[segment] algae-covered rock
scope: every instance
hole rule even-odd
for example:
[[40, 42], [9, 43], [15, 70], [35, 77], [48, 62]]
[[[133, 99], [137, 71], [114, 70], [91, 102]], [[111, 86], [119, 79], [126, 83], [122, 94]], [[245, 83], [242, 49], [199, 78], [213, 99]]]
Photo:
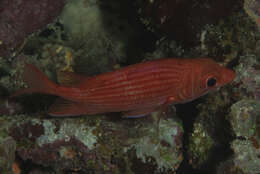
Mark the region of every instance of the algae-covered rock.
[[234, 164], [234, 165], [245, 173], [248, 174], [258, 174], [260, 171], [260, 164], [259, 166], [260, 161], [259, 157], [260, 153], [260, 151], [258, 147], [256, 148], [252, 142], [253, 141], [247, 140], [237, 140], [233, 141], [231, 146], [235, 153], [233, 158]]
[[4, 132], [1, 132], [0, 139], [0, 173], [3, 174], [12, 174], [12, 169], [15, 158], [16, 143], [12, 137], [6, 136]]
[[76, 57], [76, 71], [83, 72], [90, 74], [94, 74], [111, 70], [111, 68], [115, 62], [125, 62], [127, 57], [127, 52], [130, 48], [133, 52], [132, 47], [136, 38], [136, 33], [134, 33], [134, 29], [123, 17], [119, 15], [121, 12], [120, 3], [116, 1], [110, 1], [110, 3], [98, 0], [74, 0], [67, 3], [60, 17], [60, 20], [63, 25], [65, 30], [67, 33], [70, 40], [68, 44], [74, 48], [75, 52], [74, 56]]
[[[260, 106], [259, 96], [260, 92], [259, 87], [260, 82], [259, 63], [259, 52], [257, 48], [255, 51], [250, 54], [240, 56], [238, 65], [236, 68], [237, 77], [234, 82], [237, 83], [237, 87], [234, 90], [239, 99], [236, 103], [232, 104], [230, 113], [226, 115], [226, 118], [229, 122], [234, 135], [234, 139], [230, 142], [233, 155], [219, 167], [218, 172], [225, 172], [229, 171], [235, 173], [235, 172], [245, 174], [256, 174], [260, 172], [259, 163], [260, 163], [259, 159], [260, 149], [259, 151], [260, 143], [260, 116], [259, 118]], [[256, 43], [256, 48], [260, 47]]]
[[190, 158], [191, 164], [195, 167], [193, 168], [197, 168], [207, 161], [209, 157], [211, 151], [215, 144], [215, 142], [213, 138], [211, 137], [207, 131], [200, 122], [196, 122], [195, 124], [194, 122], [194, 129], [190, 137], [190, 142], [188, 151]]
[[[174, 118], [161, 119], [159, 126], [149, 118], [129, 119], [121, 119], [112, 113], [113, 119], [102, 115], [71, 118], [52, 118], [46, 115], [46, 110], [54, 100], [42, 95], [25, 96], [11, 100], [7, 97], [13, 92], [25, 86], [20, 77], [22, 73], [24, 61], [34, 64], [52, 80], [58, 82], [57, 73], [61, 70], [67, 70], [92, 75], [113, 70], [116, 67], [136, 62], [136, 55], [140, 56], [139, 61], [167, 57], [210, 57], [229, 68], [236, 67], [237, 78], [234, 83], [223, 88], [218, 92], [211, 94], [183, 107], [188, 110], [187, 106], [193, 106], [193, 110], [187, 115], [190, 126], [185, 131], [188, 144], [184, 148], [188, 165], [196, 169], [207, 168], [204, 172], [210, 173], [220, 164], [217, 173], [231, 172], [235, 173], [254, 173], [253, 170], [258, 171], [259, 128], [258, 118], [255, 100], [260, 100], [259, 85], [259, 35], [256, 31], [255, 25], [240, 7], [241, 1], [235, 3], [220, 1], [213, 2], [206, 1], [202, 3], [195, 1], [165, 1], [157, 0], [138, 2], [134, 8], [134, 1], [68, 0], [59, 18], [42, 31], [26, 38], [15, 59], [0, 59], [0, 131], [4, 133], [0, 150], [5, 148], [9, 137], [15, 144], [0, 162], [5, 171], [14, 161], [14, 152], [16, 152], [16, 163], [23, 173], [126, 173], [182, 173], [181, 169], [177, 170], [183, 159], [182, 150], [182, 124]], [[153, 32], [148, 32], [142, 24], [137, 32], [134, 25], [148, 9], [161, 13], [160, 9], [168, 9], [166, 18], [161, 14], [157, 28], [163, 25], [169, 34], [158, 32], [152, 27]], [[184, 11], [172, 11], [172, 6], [166, 6], [159, 8], [161, 4], [173, 4], [176, 9], [186, 8]], [[175, 18], [173, 13], [185, 14], [190, 13], [184, 18]], [[15, 48], [23, 43], [20, 41], [10, 46], [10, 51]], [[218, 14], [222, 15], [207, 23], [207, 20]], [[184, 24], [176, 26], [176, 22], [170, 23], [171, 19]], [[189, 44], [179, 45], [183, 41], [187, 43], [193, 43], [194, 47]], [[226, 152], [234, 150], [234, 156]], [[233, 16], [224, 15], [236, 12]], [[137, 53], [140, 46], [144, 49]], [[233, 8], [226, 8], [226, 3]], [[137, 15], [135, 9], [141, 10]], [[210, 16], [202, 16], [201, 12]], [[172, 27], [167, 27], [167, 22]], [[168, 35], [177, 36], [172, 38]]]
[[0, 2], [0, 9], [1, 7], [0, 16], [0, 56], [8, 58], [15, 55], [23, 45], [25, 38], [30, 34], [40, 29], [42, 29], [48, 24], [52, 22], [58, 16], [62, 9], [65, 3], [65, 0], [56, 0], [58, 1], [46, 0], [40, 1], [36, 3], [32, 0], [4, 0]]
[[234, 154], [231, 160], [233, 162], [233, 166], [238, 169], [248, 174], [256, 174], [260, 172], [260, 168], [259, 165], [260, 161], [259, 156], [260, 152], [259, 147], [260, 149], [260, 118], [259, 114], [260, 110], [260, 102], [252, 99], [243, 99], [232, 105], [230, 114], [229, 114], [228, 118], [230, 121], [233, 131], [237, 138], [231, 143], [231, 147], [234, 153]]
[[260, 70], [259, 65], [260, 67], [260, 61], [259, 56], [260, 54], [258, 50], [260, 45], [259, 41], [256, 45], [256, 49], [254, 53], [241, 56], [239, 60], [239, 65], [236, 67], [237, 77], [235, 81], [240, 84], [237, 90], [243, 99], [244, 98], [248, 98], [253, 99], [260, 100]]
[[233, 130], [237, 137], [242, 137], [248, 139], [249, 139], [255, 135], [260, 130], [260, 126], [259, 124], [260, 118], [259, 114], [260, 110], [260, 102], [258, 102], [254, 100], [248, 100], [244, 99], [232, 105], [231, 109], [231, 113], [230, 113], [228, 118], [230, 121]]
[[[171, 118], [160, 120], [159, 127], [149, 119], [135, 120], [121, 120], [118, 122], [109, 121], [105, 116], [94, 116], [82, 118], [49, 119], [44, 115], [33, 116], [18, 115], [11, 118], [4, 116], [0, 118], [1, 123], [6, 124], [5, 129], [5, 133], [10, 136], [17, 145], [16, 150], [19, 157], [25, 161], [30, 160], [35, 164], [47, 167], [52, 171], [60, 172], [69, 170], [77, 172], [100, 173], [124, 173], [124, 171], [138, 172], [140, 170], [147, 170], [144, 168], [152, 168], [159, 173], [167, 171], [176, 171], [182, 160], [182, 137], [183, 131], [179, 122]], [[132, 164], [143, 166], [136, 170]], [[14, 156], [15, 145], [12, 152]], [[153, 115], [158, 116], [156, 111]], [[140, 160], [137, 163], [136, 159]]]

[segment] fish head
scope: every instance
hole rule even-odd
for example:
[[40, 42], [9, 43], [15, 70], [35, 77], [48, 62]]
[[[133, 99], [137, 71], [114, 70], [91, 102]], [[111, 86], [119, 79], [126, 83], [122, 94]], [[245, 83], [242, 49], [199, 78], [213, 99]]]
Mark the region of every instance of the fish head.
[[183, 81], [183, 86], [178, 94], [178, 97], [180, 101], [180, 103], [185, 103], [193, 100], [208, 93], [209, 92], [218, 90], [221, 87], [229, 83], [234, 79], [236, 75], [235, 72], [225, 67], [218, 64], [213, 60], [208, 58], [198, 58], [196, 59], [188, 59], [187, 62], [188, 67], [188, 71], [182, 74], [184, 74]]
[[227, 68], [218, 64], [214, 61], [211, 59], [204, 58], [206, 59], [202, 59], [201, 62], [199, 62], [196, 70], [198, 73], [195, 78], [198, 79], [196, 87], [197, 89], [195, 90], [198, 94], [200, 96], [205, 94], [211, 91], [214, 91], [227, 84], [233, 81], [233, 80], [236, 76], [235, 72], [234, 71]]

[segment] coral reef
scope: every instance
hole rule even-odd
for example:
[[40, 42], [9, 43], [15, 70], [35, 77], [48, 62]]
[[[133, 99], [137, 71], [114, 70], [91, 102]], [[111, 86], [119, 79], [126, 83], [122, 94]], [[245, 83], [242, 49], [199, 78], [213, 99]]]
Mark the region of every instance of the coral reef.
[[[122, 173], [127, 170], [132, 171], [134, 167], [135, 160], [138, 159], [148, 166], [153, 166], [154, 170], [163, 171], [176, 171], [182, 160], [182, 155], [181, 151], [182, 145], [181, 141], [183, 132], [182, 128], [178, 122], [172, 119], [162, 120], [159, 125], [159, 138], [156, 132], [158, 130], [156, 125], [149, 121], [133, 121], [121, 120], [119, 124], [107, 120], [100, 116], [76, 119], [60, 119], [32, 118], [25, 115], [18, 115], [11, 119], [4, 115], [0, 119], [1, 124], [6, 126], [1, 128], [1, 132], [12, 137], [12, 141], [17, 144], [10, 153], [16, 149], [17, 154], [24, 160], [31, 160], [36, 164], [48, 167], [53, 171], [59, 172], [66, 171], [97, 173]], [[6, 161], [12, 164], [14, 157], [13, 153], [13, 158]], [[3, 145], [3, 148], [7, 148], [7, 145]], [[156, 118], [158, 113], [154, 113]]]
[[[32, 0], [1, 0], [0, 6], [0, 173], [10, 173], [11, 169], [23, 173], [58, 173], [62, 174], [73, 173], [183, 173], [194, 173], [194, 169], [207, 173], [212, 173], [212, 168], [216, 169], [218, 174], [228, 173], [237, 174], [259, 174], [259, 133], [259, 117], [260, 81], [259, 77], [260, 35], [250, 17], [255, 14], [254, 20], [258, 20], [258, 0], [245, 0], [245, 9], [249, 16], [242, 11], [242, 1], [190, 1], [186, 0], [176, 1], [165, 0], [135, 1], [72, 0], [66, 2], [62, 0], [53, 1], [47, 0], [36, 3]], [[7, 97], [18, 89], [25, 86], [20, 77], [22, 73], [24, 60], [37, 66], [52, 80], [58, 82], [57, 73], [61, 70], [67, 70], [90, 75], [106, 72], [125, 65], [147, 60], [163, 57], [211, 57], [218, 62], [231, 68], [235, 67], [237, 76], [235, 82], [223, 88], [216, 93], [208, 95], [191, 103], [177, 107], [177, 114], [172, 118], [162, 118], [158, 126], [153, 118], [158, 116], [156, 111], [151, 117], [136, 119], [121, 119], [116, 113], [88, 117], [66, 118], [51, 118], [46, 115], [46, 110], [55, 98], [42, 95], [25, 96], [11, 100]], [[136, 26], [140, 19], [145, 26]], [[182, 124], [178, 119], [178, 115], [184, 120]], [[42, 32], [34, 32], [40, 28]], [[51, 23], [58, 16], [55, 23]], [[183, 169], [189, 167], [189, 171]], [[135, 14], [135, 10], [140, 13]]]
[[233, 157], [229, 160], [233, 163], [232, 168], [236, 168], [236, 169], [248, 174], [256, 174], [260, 172], [259, 164], [260, 162], [259, 156], [260, 152], [259, 148], [260, 146], [260, 119], [259, 115], [260, 109], [259, 92], [260, 94], [259, 86], [260, 82], [258, 66], [259, 65], [259, 61], [257, 57], [253, 55], [246, 55], [240, 57], [240, 64], [235, 68], [239, 75], [236, 81], [240, 83], [236, 91], [239, 93], [241, 100], [232, 105], [230, 114], [226, 117], [230, 121], [231, 127], [236, 137], [231, 143], [231, 147], [234, 153]]
[[[196, 109], [198, 114], [192, 125], [193, 126], [191, 134], [188, 137], [189, 142], [187, 146], [187, 153], [190, 164], [195, 168], [203, 168], [206, 172], [210, 172], [211, 169], [203, 167], [206, 165], [213, 165], [218, 162], [219, 162], [220, 158], [225, 158], [229, 153], [226, 149], [231, 138], [232, 137], [229, 131], [230, 131], [228, 127], [229, 125], [225, 117], [229, 112], [229, 108], [233, 101], [231, 85], [230, 85], [220, 90], [217, 94], [209, 94], [205, 102], [197, 105]], [[227, 154], [221, 154], [224, 150]]]
[[[239, 138], [237, 141], [241, 140], [240, 138], [244, 138], [251, 139], [253, 143], [257, 145], [257, 137], [254, 137], [256, 134], [255, 130], [258, 124], [257, 117], [257, 109], [259, 106], [257, 100], [259, 100], [259, 76], [260, 74], [258, 66], [259, 66], [259, 59], [258, 57], [259, 53], [258, 49], [259, 45], [258, 41], [258, 34], [251, 22], [251, 21], [244, 17], [240, 18], [239, 22], [245, 22], [245, 27], [238, 25], [236, 31], [230, 32], [229, 37], [224, 38], [231, 38], [227, 40], [223, 40], [219, 43], [224, 46], [224, 45], [228, 44], [230, 49], [231, 54], [226, 54], [226, 60], [235, 61], [239, 61], [235, 69], [236, 69], [237, 78], [235, 80], [235, 85], [233, 89], [233, 95], [230, 101], [238, 101], [237, 103], [233, 104], [231, 108], [231, 112], [225, 116], [229, 122], [235, 136]], [[234, 165], [234, 168], [241, 170], [243, 169], [238, 165]], [[241, 55], [238, 60], [237, 55], [238, 52], [245, 54]], [[247, 30], [251, 31], [251, 36], [247, 35]], [[230, 35], [236, 34], [237, 37], [233, 37]], [[235, 142], [232, 146], [232, 149], [234, 149]], [[248, 167], [253, 163], [248, 163]], [[232, 157], [229, 161], [233, 161]], [[236, 151], [236, 155], [238, 155]]]

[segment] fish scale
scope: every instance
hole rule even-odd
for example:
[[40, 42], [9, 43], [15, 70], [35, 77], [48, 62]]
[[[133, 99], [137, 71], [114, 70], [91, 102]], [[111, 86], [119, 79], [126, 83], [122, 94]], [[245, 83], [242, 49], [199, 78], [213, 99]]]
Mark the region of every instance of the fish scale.
[[[162, 77], [163, 78], [169, 79], [170, 78], [174, 80], [179, 78], [177, 74], [177, 73], [166, 72], [168, 74], [156, 73], [159, 74], [158, 78], [155, 77], [153, 72], [150, 72], [145, 74], [147, 76], [143, 76], [143, 78], [129, 78], [133, 74], [128, 74], [127, 78], [123, 81], [118, 82], [114, 83], [117, 85], [113, 86], [106, 85], [99, 87], [95, 88], [93, 93], [92, 94], [88, 94], [91, 95], [88, 97], [95, 96], [99, 96], [98, 92], [96, 91], [100, 90], [100, 97], [105, 94], [108, 93], [113, 92], [111, 93], [119, 92], [125, 89], [125, 87], [133, 86], [135, 86], [129, 89], [133, 90], [136, 88], [134, 87], [140, 85], [144, 85], [147, 83], [151, 82], [152, 80], [156, 82], [159, 80], [162, 81]], [[119, 91], [112, 92], [114, 91], [112, 90], [119, 90]], [[160, 77], [161, 79], [159, 79]], [[111, 90], [113, 91], [110, 91]]]
[[[103, 90], [107, 88], [113, 88], [118, 86], [122, 84], [120, 83], [124, 83], [126, 85], [133, 81], [136, 82], [143, 80], [142, 78], [152, 77], [154, 72], [148, 71], [150, 72], [138, 72], [140, 73], [133, 72], [129, 73], [131, 72], [126, 73], [124, 72], [120, 72], [121, 75], [118, 74], [118, 76], [117, 78], [121, 80], [107, 80], [104, 84], [104, 86], [102, 83], [102, 86], [98, 86], [98, 89], [102, 89]], [[164, 76], [167, 77], [168, 74], [171, 73], [170, 75], [173, 76], [179, 76], [176, 74], [180, 71], [176, 71], [170, 72], [172, 71], [167, 71]], [[123, 78], [121, 77], [125, 77], [125, 79]]]
[[128, 93], [133, 92], [140, 94], [148, 90], [152, 90], [152, 91], [157, 89], [157, 87], [162, 88], [164, 87], [165, 88], [171, 84], [172, 83], [177, 83], [180, 81], [173, 79], [175, 80], [167, 80], [166, 83], [164, 83], [156, 81], [149, 81], [146, 83], [136, 84], [126, 85], [123, 87], [116, 88], [104, 91], [102, 90], [95, 91], [90, 94], [87, 97], [86, 95], [86, 100], [92, 100], [94, 101], [96, 99], [104, 99], [110, 96], [120, 96], [120, 95]]
[[[133, 83], [131, 86], [125, 86], [125, 88], [119, 88], [111, 89], [107, 91], [101, 91], [101, 95], [98, 90], [96, 91], [88, 97], [86, 97], [86, 100], [94, 102], [106, 102], [106, 99], [110, 100], [111, 99], [115, 101], [115, 103], [118, 99], [123, 100], [120, 98], [127, 100], [131, 99], [127, 96], [137, 96], [136, 99], [139, 100], [146, 97], [149, 93], [154, 95], [170, 88], [169, 86], [175, 84], [177, 84], [179, 80], [174, 79], [170, 80], [160, 81], [154, 79], [154, 81], [149, 81], [146, 83], [139, 82], [140, 84]], [[128, 88], [130, 87], [131, 89]], [[113, 97], [118, 97], [116, 98]]]

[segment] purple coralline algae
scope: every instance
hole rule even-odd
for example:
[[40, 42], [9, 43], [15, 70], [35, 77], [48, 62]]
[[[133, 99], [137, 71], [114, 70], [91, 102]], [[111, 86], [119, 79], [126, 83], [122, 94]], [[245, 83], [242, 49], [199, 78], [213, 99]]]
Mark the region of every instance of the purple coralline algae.
[[[160, 173], [171, 172], [176, 171], [182, 160], [182, 138], [183, 130], [179, 122], [173, 119], [161, 120], [159, 126], [159, 133], [156, 125], [152, 121], [140, 122], [123, 120], [118, 123], [108, 121], [101, 116], [88, 118], [72, 119], [49, 119], [31, 118], [25, 115], [12, 116], [18, 120], [9, 119], [5, 116], [0, 117], [0, 123], [6, 124], [0, 128], [0, 131], [5, 134], [0, 136], [8, 136], [16, 142], [16, 151], [18, 156], [24, 161], [31, 160], [35, 164], [48, 167], [50, 171], [60, 172], [65, 171], [83, 172], [96, 171], [93, 173], [122, 173], [122, 171], [136, 172], [142, 170], [152, 169], [153, 172]], [[142, 166], [136, 170], [136, 165]], [[153, 115], [158, 116], [156, 111]], [[8, 160], [12, 163], [14, 160]]]
[[7, 56], [11, 56], [17, 48], [21, 47], [24, 41], [25, 37], [39, 29], [41, 29], [54, 20], [58, 16], [62, 9], [65, 3], [65, 0], [44, 0], [35, 2], [34, 0], [2, 0], [0, 3], [0, 56], [4, 57]]

